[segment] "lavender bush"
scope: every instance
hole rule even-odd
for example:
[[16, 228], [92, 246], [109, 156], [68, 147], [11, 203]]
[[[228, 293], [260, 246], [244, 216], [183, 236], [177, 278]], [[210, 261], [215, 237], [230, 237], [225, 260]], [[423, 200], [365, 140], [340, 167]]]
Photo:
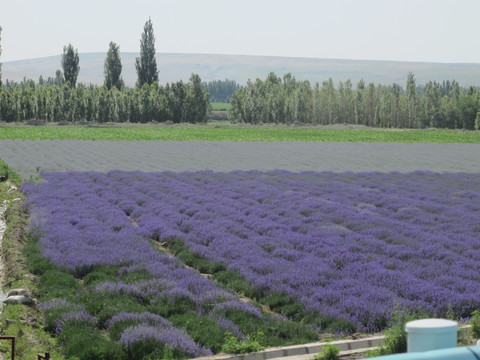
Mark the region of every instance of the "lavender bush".
[[[156, 292], [172, 299], [185, 298], [200, 310], [207, 303], [216, 302], [212, 308], [223, 312], [234, 299], [217, 288], [212, 282], [176, 265], [174, 260], [153, 250], [145, 237], [167, 242], [181, 237], [192, 252], [239, 272], [250, 282], [259, 295], [285, 294], [304, 304], [306, 311], [337, 319], [348, 320], [362, 330], [375, 331], [385, 328], [394, 306], [426, 311], [433, 316], [446, 316], [447, 311], [459, 317], [466, 317], [479, 306], [480, 257], [480, 175], [467, 173], [445, 174], [425, 172], [401, 173], [292, 173], [285, 171], [238, 171], [225, 174], [205, 171], [188, 173], [149, 173], [113, 171], [106, 174], [82, 173], [44, 174], [46, 183], [23, 185], [34, 215], [44, 220], [36, 225], [44, 234], [41, 241], [44, 256], [55, 264], [79, 273], [94, 265], [143, 266], [156, 278], [172, 284], [164, 288], [144, 284], [136, 288], [147, 297]], [[205, 301], [206, 292], [215, 295]]]

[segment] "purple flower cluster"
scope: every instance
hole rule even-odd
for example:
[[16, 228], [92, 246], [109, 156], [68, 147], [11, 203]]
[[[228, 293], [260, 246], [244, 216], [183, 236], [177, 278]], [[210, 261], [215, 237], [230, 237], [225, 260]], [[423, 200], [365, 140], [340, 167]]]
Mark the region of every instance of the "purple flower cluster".
[[176, 350], [179, 350], [193, 357], [208, 356], [213, 354], [210, 350], [205, 349], [197, 344], [184, 333], [180, 333], [179, 331], [172, 331], [175, 329], [165, 329], [161, 327], [154, 326], [143, 324], [142, 324], [129, 327], [122, 332], [119, 342], [123, 344], [127, 349], [131, 349], [133, 345], [139, 343], [143, 345], [147, 343], [154, 343], [166, 345]]
[[24, 189], [38, 219], [37, 223], [43, 234], [41, 242], [45, 256], [58, 265], [78, 271], [83, 267], [95, 264], [143, 266], [158, 279], [166, 279], [174, 284], [158, 291], [172, 297], [187, 296], [197, 303], [208, 293], [216, 294], [216, 308], [227, 307], [229, 299], [208, 280], [190, 275], [191, 271], [175, 266], [174, 260], [153, 251], [144, 237], [164, 241], [178, 237], [183, 239], [193, 252], [238, 271], [250, 281], [259, 294], [282, 293], [292, 296], [305, 305], [306, 310], [350, 321], [366, 331], [376, 331], [384, 326], [395, 306], [422, 309], [436, 316], [444, 316], [448, 310], [465, 317], [480, 304], [480, 221], [480, 176], [476, 174], [442, 174], [426, 172], [401, 173], [293, 173], [284, 171], [262, 172], [256, 171], [224, 173], [203, 172], [181, 173], [148, 173], [113, 171], [106, 174], [82, 173], [45, 174], [46, 183], [36, 185], [26, 184]]
[[127, 325], [121, 333], [119, 337], [119, 342], [124, 345], [127, 349], [131, 349], [135, 344], [148, 342], [166, 345], [175, 350], [179, 350], [186, 354], [194, 357], [212, 355], [211, 351], [197, 344], [183, 331], [176, 329], [169, 321], [158, 315], [146, 312], [144, 313], [120, 313], [111, 318], [107, 323], [107, 327], [111, 329], [122, 324]]
[[55, 331], [58, 335], [63, 332], [66, 326], [73, 326], [84, 325], [95, 327], [97, 323], [96, 317], [83, 310], [84, 311], [74, 311], [63, 314], [60, 318], [56, 320], [56, 327]]
[[56, 298], [40, 303], [39, 307], [43, 312], [47, 312], [53, 309], [63, 309], [73, 311], [80, 311], [85, 310], [83, 306], [81, 305], [72, 303], [62, 298]]

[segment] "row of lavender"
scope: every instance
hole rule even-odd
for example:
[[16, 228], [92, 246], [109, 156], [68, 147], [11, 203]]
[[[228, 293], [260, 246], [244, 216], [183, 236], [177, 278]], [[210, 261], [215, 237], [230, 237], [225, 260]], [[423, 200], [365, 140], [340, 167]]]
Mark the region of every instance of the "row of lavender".
[[[135, 267], [144, 266], [161, 281], [168, 281], [171, 287], [159, 293], [189, 292], [200, 308], [209, 303], [240, 305], [205, 279], [173, 266], [168, 258], [153, 252], [144, 238], [167, 241], [181, 237], [193, 252], [237, 271], [248, 279], [259, 295], [278, 293], [288, 294], [304, 304], [306, 311], [352, 322], [361, 330], [376, 331], [385, 326], [395, 306], [426, 311], [435, 316], [453, 315], [464, 318], [480, 305], [480, 262], [480, 178], [479, 174], [397, 173], [292, 173], [284, 171], [264, 172], [255, 171], [224, 173], [203, 172], [185, 173], [149, 173], [112, 171], [108, 173], [60, 173], [44, 175], [47, 183], [23, 186], [36, 215], [32, 226], [43, 230], [42, 246], [44, 255], [54, 263], [77, 272], [96, 264], [121, 264]], [[113, 288], [112, 284], [105, 284], [102, 289]]]
[[[150, 344], [153, 350], [160, 344], [173, 350], [176, 357], [194, 357], [213, 354], [211, 350], [194, 341], [185, 330], [177, 328], [162, 316], [148, 311], [138, 312], [142, 309], [153, 309], [164, 308], [177, 303], [184, 303], [203, 318], [213, 319], [221, 329], [243, 339], [243, 332], [224, 315], [231, 311], [241, 311], [255, 317], [262, 317], [260, 311], [252, 305], [241, 301], [233, 294], [218, 288], [214, 282], [203, 277], [199, 273], [181, 266], [176, 259], [153, 249], [148, 239], [143, 236], [144, 228], [136, 226], [123, 210], [107, 200], [109, 189], [105, 175], [86, 173], [58, 173], [44, 176], [49, 181], [41, 184], [24, 183], [23, 190], [27, 195], [31, 213], [30, 228], [32, 235], [39, 237], [43, 256], [57, 266], [68, 269], [78, 279], [84, 278], [98, 267], [117, 268], [117, 278], [112, 281], [99, 282], [76, 293], [68, 299], [54, 298], [41, 304], [48, 327], [60, 337], [68, 326], [91, 326], [109, 331], [117, 343], [122, 345], [131, 358], [143, 358], [135, 355], [143, 352], [134, 350]], [[143, 306], [134, 306], [134, 312], [122, 309], [108, 318], [103, 315], [95, 316], [88, 312], [84, 299], [101, 298], [105, 307], [116, 296], [131, 298]], [[125, 282], [117, 279], [142, 270], [148, 274], [143, 281]], [[53, 320], [54, 326], [48, 325]]]

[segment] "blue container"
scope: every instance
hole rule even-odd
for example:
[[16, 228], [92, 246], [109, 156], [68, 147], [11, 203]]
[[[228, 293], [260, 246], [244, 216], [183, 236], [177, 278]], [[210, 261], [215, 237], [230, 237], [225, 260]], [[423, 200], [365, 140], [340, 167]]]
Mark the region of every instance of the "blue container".
[[468, 347], [459, 347], [444, 349], [422, 352], [415, 352], [391, 355], [376, 357], [363, 360], [480, 360], [480, 346], [470, 346]]

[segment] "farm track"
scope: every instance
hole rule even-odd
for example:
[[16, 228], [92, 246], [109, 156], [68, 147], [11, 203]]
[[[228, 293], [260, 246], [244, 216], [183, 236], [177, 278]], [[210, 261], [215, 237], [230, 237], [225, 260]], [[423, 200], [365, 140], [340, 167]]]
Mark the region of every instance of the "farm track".
[[212, 142], [108, 141], [80, 141], [76, 140], [62, 141], [58, 140], [46, 141], [1, 140], [0, 145], [0, 157], [25, 180], [37, 176], [42, 172], [75, 171], [98, 171], [103, 172], [116, 169], [129, 171], [138, 170], [147, 172], [156, 171], [171, 171], [175, 172], [209, 170], [220, 172], [255, 169], [264, 171], [278, 169], [301, 171], [368, 172], [372, 171], [387, 172], [410, 172], [418, 170], [427, 170], [435, 172], [480, 172], [480, 162], [477, 157], [480, 152], [480, 144], [390, 143], [312, 143], [290, 142], [267, 143], [253, 142]]

